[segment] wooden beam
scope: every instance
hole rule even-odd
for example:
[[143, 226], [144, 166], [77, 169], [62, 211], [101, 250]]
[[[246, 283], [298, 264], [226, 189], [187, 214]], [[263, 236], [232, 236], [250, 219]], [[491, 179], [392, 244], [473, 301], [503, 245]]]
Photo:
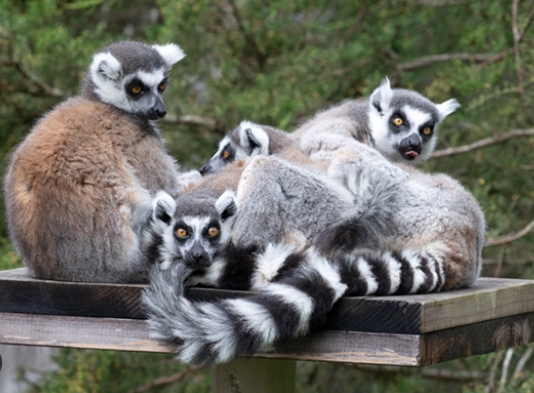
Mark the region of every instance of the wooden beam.
[[[534, 280], [525, 280], [480, 278], [472, 288], [457, 290], [435, 294], [400, 296], [366, 297], [344, 297], [337, 302], [330, 314], [325, 328], [329, 330], [411, 334], [419, 334], [520, 314], [534, 312]], [[65, 282], [38, 280], [27, 277], [25, 269], [16, 269], [8, 271], [0, 271], [0, 312], [115, 318], [144, 319], [140, 297], [145, 285], [125, 284], [101, 284]], [[188, 293], [189, 298], [200, 300], [212, 300], [221, 298], [249, 296], [250, 292], [203, 288], [191, 288]]]
[[0, 343], [4, 344], [74, 348], [148, 352], [171, 352], [168, 348], [159, 345], [149, 337], [147, 321], [141, 320], [77, 317], [48, 315], [0, 313]]
[[460, 325], [465, 325], [525, 313], [534, 312], [534, 280], [503, 279], [487, 278], [481, 277], [473, 287], [469, 288], [433, 294], [399, 296], [367, 297], [344, 297], [333, 308], [329, 316], [326, 329], [336, 330], [387, 332], [418, 334], [451, 328]]
[[[259, 353], [254, 357], [293, 360], [305, 360], [411, 366], [428, 365], [450, 360], [492, 352], [528, 343], [534, 341], [534, 312], [521, 315], [496, 319], [418, 335], [385, 333], [336, 331], [322, 330], [299, 339], [287, 341], [273, 349]], [[46, 315], [0, 313], [0, 344], [45, 346], [151, 352], [171, 352], [170, 349], [159, 345], [149, 337], [147, 322], [142, 320], [58, 316]]]

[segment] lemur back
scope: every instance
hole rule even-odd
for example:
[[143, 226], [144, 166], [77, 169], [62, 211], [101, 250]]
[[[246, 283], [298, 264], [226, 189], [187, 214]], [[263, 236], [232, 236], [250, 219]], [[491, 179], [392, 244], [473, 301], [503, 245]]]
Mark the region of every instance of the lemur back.
[[163, 140], [154, 121], [166, 114], [162, 96], [171, 66], [183, 57], [182, 51], [174, 44], [151, 46], [135, 42], [120, 42], [111, 45], [94, 55], [82, 86], [81, 95], [67, 100], [56, 107], [39, 121], [13, 153], [5, 180], [4, 189], [8, 226], [13, 244], [32, 274], [39, 278], [76, 281], [115, 282], [146, 280], [148, 262], [144, 257], [143, 231], [151, 214], [153, 196], [161, 189], [174, 196], [179, 190], [178, 167], [175, 161], [166, 153]]

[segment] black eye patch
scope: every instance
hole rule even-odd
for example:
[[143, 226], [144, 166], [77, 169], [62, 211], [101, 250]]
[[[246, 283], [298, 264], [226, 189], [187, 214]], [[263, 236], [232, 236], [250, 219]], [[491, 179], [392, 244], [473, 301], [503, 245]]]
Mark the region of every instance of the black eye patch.
[[145, 85], [143, 84], [141, 80], [135, 78], [128, 82], [125, 86], [125, 90], [128, 95], [132, 98], [135, 99], [140, 98], [147, 89]]
[[425, 141], [431, 138], [433, 134], [434, 126], [435, 126], [433, 122], [431, 122], [423, 125], [419, 128], [419, 132], [424, 141]]
[[193, 233], [192, 228], [191, 229], [188, 225], [179, 222], [175, 225], [174, 230], [175, 239], [180, 242], [184, 242], [189, 238], [190, 238]]
[[225, 146], [220, 155], [220, 157], [224, 160], [228, 162], [233, 162], [235, 159], [235, 152], [230, 143]]
[[[213, 219], [206, 227], [203, 231], [202, 235], [206, 238], [211, 241], [218, 239], [218, 238], [220, 234], [220, 226], [218, 221], [214, 220]], [[216, 234], [212, 233], [214, 228], [216, 231]]]
[[158, 87], [158, 91], [160, 92], [164, 92], [168, 84], [168, 78], [164, 78], [159, 84]]

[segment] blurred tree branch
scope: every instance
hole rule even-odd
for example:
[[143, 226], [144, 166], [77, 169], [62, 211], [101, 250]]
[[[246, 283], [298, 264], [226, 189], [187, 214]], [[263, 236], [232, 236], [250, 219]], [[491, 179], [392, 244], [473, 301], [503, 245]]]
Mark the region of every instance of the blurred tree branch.
[[20, 61], [15, 60], [13, 45], [12, 41], [8, 38], [7, 43], [8, 60], [1, 63], [2, 66], [14, 67], [22, 76], [28, 80], [34, 85], [36, 86], [46, 94], [54, 97], [61, 98], [65, 97], [65, 93], [61, 90], [53, 86], [49, 85], [43, 81], [35, 75], [27, 70], [25, 68]]
[[438, 158], [447, 157], [455, 155], [461, 154], [485, 147], [490, 145], [499, 144], [514, 138], [523, 137], [527, 137], [534, 136], [534, 129], [528, 129], [524, 130], [515, 130], [511, 131], [499, 136], [486, 138], [480, 140], [471, 144], [457, 147], [453, 147], [445, 149], [438, 150], [433, 153], [431, 157], [434, 158]]
[[148, 384], [140, 386], [133, 390], [128, 393], [141, 393], [150, 391], [155, 388], [157, 388], [171, 384], [177, 382], [190, 375], [197, 373], [202, 367], [197, 366], [193, 366], [184, 371], [168, 376], [155, 379], [154, 381]]
[[534, 353], [534, 348], [530, 345], [517, 363], [513, 373], [513, 377], [512, 377], [514, 381], [518, 379], [522, 374], [524, 368], [529, 359], [531, 358]]
[[428, 66], [440, 62], [456, 60], [471, 61], [479, 63], [493, 62], [503, 58], [508, 54], [513, 52], [512, 48], [495, 54], [483, 54], [461, 53], [449, 53], [426, 56], [396, 65], [397, 71], [402, 72], [409, 71]]
[[24, 68], [20, 62], [13, 62], [9, 63], [3, 63], [3, 65], [9, 65], [14, 66], [21, 75], [22, 75], [41, 90], [48, 95], [59, 98], [64, 98], [66, 94], [63, 91], [56, 87], [48, 85], [48, 84], [41, 80], [36, 76]]
[[495, 378], [497, 373], [497, 369], [504, 354], [504, 351], [499, 351], [501, 352], [498, 352], [496, 357], [490, 369], [490, 373], [489, 375], [488, 382], [485, 388], [485, 393], [490, 393], [493, 389], [495, 385]]
[[205, 116], [193, 115], [184, 115], [180, 116], [169, 114], [162, 120], [165, 122], [175, 124], [179, 124], [200, 126], [208, 128], [208, 129], [217, 133], [226, 133], [226, 127], [225, 123], [217, 119]]
[[267, 56], [261, 51], [252, 34], [246, 30], [242, 20], [241, 15], [237, 6], [234, 0], [229, 0], [229, 3], [232, 9], [232, 13], [237, 23], [239, 31], [240, 31], [248, 45], [250, 46], [255, 54], [260, 69], [264, 69], [263, 68], [267, 59]]
[[534, 16], [534, 8], [527, 18], [527, 22], [522, 31], [519, 30], [518, 21], [518, 14], [519, 0], [513, 0], [512, 7], [512, 21], [513, 43], [515, 66], [520, 95], [521, 95], [521, 100], [525, 110], [531, 121], [534, 121], [534, 115], [532, 115], [530, 108], [529, 99], [526, 94], [525, 88], [524, 73], [522, 65], [522, 61], [520, 47], [520, 43]]
[[497, 391], [498, 393], [502, 393], [504, 390], [506, 384], [508, 373], [508, 371], [512, 357], [514, 353], [514, 350], [515, 349], [511, 348], [506, 351], [506, 353], [501, 372], [501, 377], [499, 381], [499, 387]]
[[484, 245], [486, 247], [500, 245], [512, 242], [528, 234], [534, 227], [534, 221], [531, 221], [527, 226], [518, 232], [499, 237], [492, 239], [487, 239]]

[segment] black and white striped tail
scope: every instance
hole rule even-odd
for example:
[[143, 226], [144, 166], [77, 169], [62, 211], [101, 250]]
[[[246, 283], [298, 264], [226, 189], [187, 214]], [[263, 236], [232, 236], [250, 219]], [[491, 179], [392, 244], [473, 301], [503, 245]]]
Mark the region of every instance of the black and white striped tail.
[[299, 265], [280, 272], [274, 282], [267, 283], [257, 292], [246, 298], [221, 300], [212, 302], [194, 302], [184, 297], [184, 281], [189, 273], [184, 266], [178, 265], [166, 271], [155, 271], [151, 278], [151, 287], [143, 296], [147, 312], [152, 337], [179, 350], [178, 358], [185, 363], [201, 364], [226, 362], [240, 355], [251, 354], [285, 339], [301, 336], [324, 324], [328, 312], [336, 301], [343, 295], [378, 295], [431, 292], [438, 291], [444, 285], [445, 273], [442, 259], [429, 252], [404, 251], [400, 252], [363, 252], [335, 260], [329, 260], [309, 250]]

